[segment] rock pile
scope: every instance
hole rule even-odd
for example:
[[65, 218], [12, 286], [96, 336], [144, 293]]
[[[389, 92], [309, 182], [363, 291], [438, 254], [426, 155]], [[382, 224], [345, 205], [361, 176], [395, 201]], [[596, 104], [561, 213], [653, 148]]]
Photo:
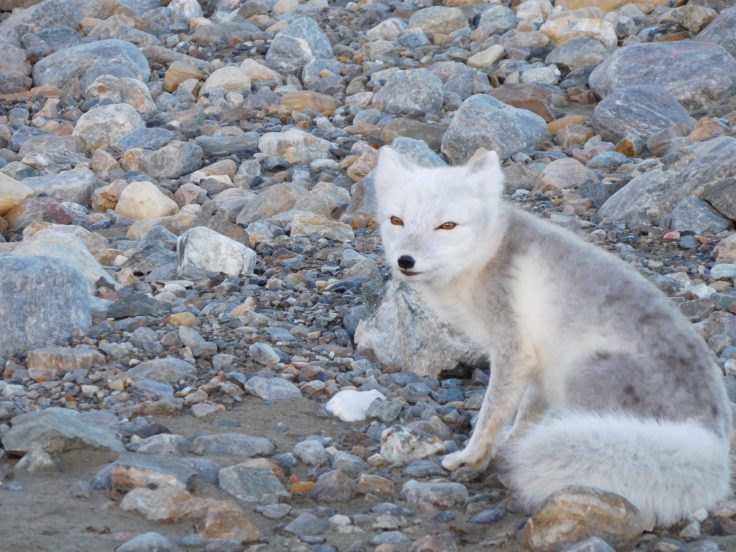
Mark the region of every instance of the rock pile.
[[489, 377], [480, 352], [442, 328], [408, 288], [388, 283], [374, 216], [373, 170], [378, 145], [389, 144], [421, 164], [463, 163], [481, 147], [498, 151], [505, 164], [507, 194], [518, 205], [570, 228], [635, 265], [676, 303], [708, 340], [733, 392], [736, 373], [736, 9], [724, 0], [449, 0], [438, 2], [287, 0], [0, 0], [0, 418], [0, 549], [229, 550], [387, 551], [561, 549], [727, 550], [736, 547], [735, 504], [730, 500], [671, 529], [656, 530], [620, 497], [578, 489], [562, 493], [524, 523], [493, 465], [486, 473], [443, 471], [439, 458], [463, 445]]

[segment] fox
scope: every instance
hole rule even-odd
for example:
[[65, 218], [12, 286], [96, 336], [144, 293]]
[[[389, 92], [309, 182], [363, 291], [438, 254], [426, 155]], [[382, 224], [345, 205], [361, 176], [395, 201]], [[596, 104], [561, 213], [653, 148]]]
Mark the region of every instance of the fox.
[[660, 290], [626, 262], [566, 230], [516, 207], [502, 198], [504, 177], [499, 157], [494, 151], [480, 152], [463, 165], [428, 168], [414, 163], [386, 145], [380, 149], [374, 173], [378, 223], [387, 265], [394, 276], [408, 283], [437, 317], [486, 351], [491, 363], [490, 379], [477, 420], [464, 448], [443, 457], [442, 466], [450, 472], [464, 466], [484, 470], [498, 452], [507, 466], [509, 484], [520, 505], [530, 511], [540, 508], [553, 493], [573, 485], [619, 494], [660, 526], [670, 525], [727, 497], [730, 490], [730, 442], [732, 414], [722, 375], [707, 344], [692, 325]]

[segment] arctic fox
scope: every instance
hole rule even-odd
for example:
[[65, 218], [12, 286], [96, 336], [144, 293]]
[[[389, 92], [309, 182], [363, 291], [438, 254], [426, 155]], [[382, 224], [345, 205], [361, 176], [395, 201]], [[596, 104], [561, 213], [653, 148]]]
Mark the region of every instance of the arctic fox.
[[535, 218], [501, 200], [503, 176], [498, 156], [492, 151], [459, 167], [427, 168], [416, 166], [386, 146], [380, 153], [375, 175], [380, 229], [387, 260], [395, 275], [409, 283], [438, 316], [487, 350], [491, 360], [491, 377], [475, 428], [465, 448], [444, 457], [442, 465], [450, 471], [464, 465], [485, 468], [505, 435], [504, 428], [514, 420], [503, 456], [509, 458], [511, 483], [525, 507], [535, 510], [554, 492], [570, 485], [591, 487], [621, 495], [661, 525], [669, 525], [702, 507], [709, 508], [729, 493], [731, 408], [721, 375], [706, 344], [690, 324], [655, 287], [624, 262], [552, 224]]

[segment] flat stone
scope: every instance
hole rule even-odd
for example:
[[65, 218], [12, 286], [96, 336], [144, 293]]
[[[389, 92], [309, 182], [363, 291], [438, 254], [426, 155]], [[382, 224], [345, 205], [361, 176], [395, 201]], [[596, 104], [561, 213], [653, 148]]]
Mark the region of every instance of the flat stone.
[[436, 454], [445, 452], [445, 447], [437, 437], [421, 430], [398, 425], [385, 429], [381, 435], [381, 455], [389, 462], [393, 464], [406, 465], [412, 461], [428, 457]]
[[206, 227], [200, 226], [189, 230], [177, 239], [177, 268], [179, 272], [184, 272], [189, 266], [213, 272], [223, 273], [229, 276], [238, 276], [252, 273], [256, 263], [256, 252], [245, 245]]
[[127, 452], [120, 455], [113, 465], [112, 470], [112, 487], [117, 490], [128, 491], [137, 488], [154, 488], [164, 486], [179, 487], [183, 489], [190, 487], [193, 478], [196, 474], [195, 470], [182, 459], [170, 454], [163, 455], [131, 453]]
[[455, 508], [463, 505], [468, 497], [468, 492], [465, 486], [459, 483], [444, 481], [437, 481], [424, 483], [411, 479], [404, 484], [401, 491], [401, 495], [408, 502], [417, 506], [424, 507]]
[[229, 455], [249, 457], [258, 456], [268, 456], [274, 453], [276, 448], [273, 442], [266, 438], [253, 436], [241, 433], [221, 433], [201, 435], [193, 438], [188, 450], [194, 454], [201, 455], [216, 456]]
[[605, 97], [619, 89], [631, 86], [648, 85], [666, 89], [687, 109], [694, 109], [706, 107], [730, 97], [731, 91], [736, 81], [736, 60], [727, 53], [722, 47], [707, 43], [689, 40], [682, 41], [635, 44], [619, 48], [591, 73], [589, 83], [592, 90], [601, 97]]
[[390, 76], [384, 86], [374, 95], [373, 100], [374, 105], [383, 111], [398, 115], [405, 115], [410, 116], [441, 111], [443, 100], [443, 82], [435, 75], [426, 69], [411, 69], [403, 71], [399, 71]]
[[96, 424], [87, 422], [75, 411], [63, 408], [51, 407], [42, 411], [23, 414], [11, 419], [11, 427], [2, 437], [2, 443], [5, 450], [12, 455], [22, 455], [33, 449], [38, 449], [55, 456], [74, 451], [96, 451], [102, 453], [120, 454], [124, 452], [124, 446], [113, 432]]
[[125, 135], [112, 145], [112, 151], [119, 154], [133, 148], [143, 148], [153, 150], [157, 150], [169, 144], [176, 136], [174, 132], [165, 128], [157, 127], [148, 127], [135, 130]]
[[51, 346], [34, 349], [28, 352], [26, 363], [28, 369], [29, 377], [37, 381], [59, 379], [64, 373], [80, 370], [86, 371], [105, 362], [105, 357], [97, 350], [88, 346], [69, 347]]
[[481, 147], [498, 152], [499, 158], [504, 159], [522, 150], [531, 148], [546, 136], [546, 122], [542, 117], [529, 111], [512, 107], [490, 96], [476, 95], [466, 99], [456, 113], [442, 141], [442, 151], [455, 164], [464, 163]]
[[691, 197], [681, 199], [674, 208], [671, 214], [670, 229], [678, 231], [690, 231], [696, 234], [701, 234], [709, 232], [716, 233], [726, 230], [731, 229], [733, 226], [730, 220], [722, 216], [707, 203], [700, 199]]
[[232, 66], [227, 66], [216, 70], [211, 74], [203, 84], [200, 90], [199, 96], [207, 95], [214, 90], [222, 90], [238, 92], [242, 93], [249, 92], [251, 88], [251, 82], [249, 77], [240, 67]]
[[482, 70], [488, 70], [504, 55], [505, 51], [503, 45], [495, 44], [474, 54], [468, 58], [467, 63], [470, 66]]
[[129, 369], [126, 373], [129, 377], [136, 379], [151, 379], [163, 383], [176, 383], [182, 380], [189, 381], [196, 379], [197, 375], [197, 371], [195, 367], [186, 361], [172, 357], [161, 358], [143, 362]]
[[109, 149], [111, 145], [132, 131], [145, 127], [145, 122], [133, 106], [125, 103], [105, 105], [97, 107], [82, 115], [77, 122], [74, 128], [73, 135], [78, 137], [86, 148], [91, 151], [98, 149]]
[[642, 532], [652, 528], [654, 520], [645, 520], [634, 506], [621, 496], [596, 490], [583, 488], [572, 488], [553, 494], [542, 508], [530, 517], [523, 529], [522, 538], [525, 545], [531, 549], [550, 552], [558, 550], [566, 545], [578, 542], [589, 537], [598, 536], [617, 548], [629, 548]]
[[244, 387], [245, 391], [264, 400], [282, 400], [301, 396], [301, 392], [298, 387], [288, 380], [278, 377], [268, 378], [260, 376], [254, 376], [247, 381]]
[[89, 168], [79, 168], [61, 172], [57, 174], [26, 178], [21, 182], [36, 194], [45, 194], [60, 202], [67, 201], [89, 206], [91, 196], [96, 187], [97, 177]]
[[63, 260], [45, 257], [30, 257], [15, 255], [0, 255], [0, 311], [14, 314], [0, 318], [0, 358], [56, 342], [65, 340], [77, 331], [87, 330], [91, 325], [91, 301], [86, 280], [83, 274]]
[[179, 209], [176, 202], [164, 194], [160, 190], [156, 185], [149, 181], [140, 181], [136, 182], [132, 182], [121, 191], [120, 198], [115, 207], [115, 212], [121, 215], [137, 220], [153, 219], [175, 214]]
[[35, 86], [46, 86], [51, 85], [62, 88], [70, 83], [74, 79], [80, 79], [91, 66], [102, 61], [119, 64], [131, 70], [137, 78], [145, 82], [150, 78], [150, 69], [147, 60], [134, 44], [119, 39], [109, 39], [96, 41], [58, 51], [38, 61], [33, 68], [33, 80]]
[[267, 468], [256, 468], [248, 467], [242, 464], [238, 464], [221, 469], [219, 473], [219, 485], [225, 491], [243, 502], [254, 503], [271, 503], [290, 496], [273, 472]]

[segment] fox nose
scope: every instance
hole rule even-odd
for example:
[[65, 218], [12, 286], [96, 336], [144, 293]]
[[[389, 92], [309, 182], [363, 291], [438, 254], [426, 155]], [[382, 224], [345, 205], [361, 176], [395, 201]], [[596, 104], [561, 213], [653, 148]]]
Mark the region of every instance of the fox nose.
[[397, 262], [400, 268], [407, 270], [413, 268], [415, 264], [415, 260], [411, 256], [403, 255], [399, 257]]

